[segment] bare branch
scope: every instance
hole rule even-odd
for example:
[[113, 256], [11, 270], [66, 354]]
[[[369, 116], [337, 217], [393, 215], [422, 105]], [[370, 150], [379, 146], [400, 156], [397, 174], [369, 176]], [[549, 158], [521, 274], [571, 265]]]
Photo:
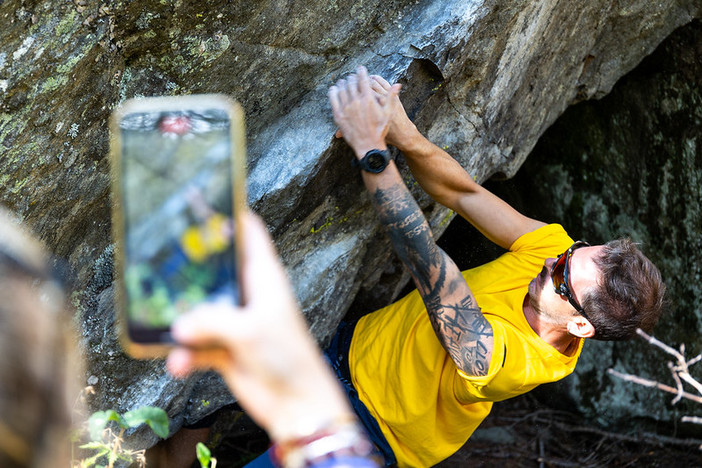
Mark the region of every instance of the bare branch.
[[[622, 373], [610, 368], [608, 369], [608, 373], [623, 380], [631, 382], [648, 387], [655, 388], [667, 392], [678, 395], [678, 390], [670, 386], [652, 380], [646, 379], [630, 374]], [[683, 391], [681, 395], [685, 398], [700, 404], [702, 404], [702, 397], [692, 394]]]
[[683, 422], [688, 422], [696, 424], [702, 424], [702, 419], [701, 417], [691, 416], [683, 416], [681, 420]]
[[689, 367], [698, 362], [701, 360], [702, 360], [702, 353], [687, 362], [688, 367]]
[[662, 349], [668, 353], [674, 356], [679, 360], [683, 356], [679, 352], [664, 343], [653, 337], [647, 334], [642, 330], [637, 328], [636, 332], [645, 340], [649, 343]]
[[668, 367], [675, 382], [676, 383], [677, 393], [676, 397], [672, 401], [673, 406], [678, 403], [682, 397], [683, 392], [684, 394], [684, 389], [682, 381], [679, 376], [675, 367], [671, 362], [668, 362]]
[[[683, 381], [694, 387], [697, 392], [702, 396], [702, 384], [690, 375], [689, 368], [694, 364], [702, 360], [702, 353], [689, 360], [685, 360], [685, 345], [681, 343], [679, 352], [654, 337], [647, 334], [640, 329], [636, 329], [638, 335], [639, 335], [650, 344], [663, 350], [674, 357], [677, 362], [677, 366], [672, 362], [668, 362], [668, 367], [675, 382], [677, 389], [656, 381], [629, 374], [622, 373], [608, 368], [608, 373], [626, 381], [632, 382], [637, 384], [655, 388], [667, 392], [675, 394], [672, 404], [676, 404], [683, 398], [702, 404], [702, 397], [684, 391]], [[702, 418], [693, 416], [684, 416], [681, 422], [691, 422], [697, 424], [702, 424]]]
[[649, 343], [662, 349], [676, 358], [678, 365], [676, 366], [669, 365], [672, 375], [681, 391], [682, 387], [681, 379], [694, 387], [701, 396], [702, 394], [702, 383], [693, 378], [689, 373], [689, 367], [702, 359], [702, 353], [689, 361], [684, 358], [685, 347], [683, 343], [680, 347], [680, 352], [677, 351], [654, 337], [647, 334], [640, 329], [637, 329], [637, 333], [645, 340]]
[[683, 372], [685, 373], [679, 373], [681, 379], [682, 379], [691, 385], [702, 395], [702, 384], [693, 378], [688, 372]]

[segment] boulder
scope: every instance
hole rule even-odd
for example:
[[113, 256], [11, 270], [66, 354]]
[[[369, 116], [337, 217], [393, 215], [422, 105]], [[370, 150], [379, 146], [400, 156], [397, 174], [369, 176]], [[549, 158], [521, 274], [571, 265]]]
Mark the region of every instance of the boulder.
[[[327, 87], [360, 65], [406, 86], [402, 98], [421, 131], [457, 158], [480, 182], [494, 174], [513, 176], [543, 132], [572, 103], [606, 95], [617, 79], [630, 70], [676, 28], [702, 15], [702, 7], [697, 0], [595, 0], [574, 6], [569, 2], [520, 0], [381, 2], [377, 0], [337, 1], [260, 0], [244, 2], [212, 1], [204, 3], [114, 0], [103, 3], [5, 0], [0, 2], [0, 169], [0, 202], [9, 207], [75, 272], [70, 293], [81, 328], [88, 372], [85, 379], [96, 391], [91, 407], [124, 411], [148, 404], [168, 409], [173, 431], [231, 401], [221, 381], [211, 376], [175, 382], [164, 373], [162, 362], [136, 362], [125, 357], [115, 342], [112, 315], [112, 258], [107, 119], [117, 104], [130, 97], [215, 92], [229, 94], [243, 104], [247, 118], [249, 204], [264, 218], [274, 236], [312, 330], [320, 342], [325, 344], [343, 314], [364, 312], [389, 302], [407, 280], [376, 220], [358, 175], [349, 168], [350, 151], [337, 139], [326, 96]], [[438, 236], [453, 215], [411, 186]], [[143, 447], [155, 444], [155, 436], [132, 437], [130, 444]]]

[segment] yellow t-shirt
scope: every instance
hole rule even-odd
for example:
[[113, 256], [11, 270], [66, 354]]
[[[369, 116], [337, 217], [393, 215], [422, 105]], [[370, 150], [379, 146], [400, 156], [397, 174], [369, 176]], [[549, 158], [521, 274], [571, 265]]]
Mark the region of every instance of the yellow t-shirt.
[[181, 237], [181, 247], [188, 258], [193, 261], [198, 263], [202, 263], [212, 255], [224, 252], [229, 247], [231, 235], [227, 235], [229, 219], [219, 213], [215, 213], [208, 218], [205, 222], [200, 225], [191, 226], [185, 230]]
[[546, 258], [555, 257], [566, 250], [573, 242], [560, 225], [552, 224], [526, 234], [517, 239], [508, 252], [491, 262], [463, 273], [483, 313], [493, 328], [494, 344], [488, 375], [479, 377], [468, 376], [459, 371], [436, 337], [420, 295], [416, 290], [398, 301], [360, 319], [355, 329], [349, 352], [349, 362], [352, 379], [360, 399], [375, 418], [396, 456], [399, 466], [424, 467], [432, 466], [456, 452], [465, 442], [488, 414], [494, 401], [500, 401], [526, 392], [542, 383], [559, 380], [572, 372], [582, 348], [582, 339], [574, 356], [565, 356], [541, 339], [525, 320], [522, 307], [529, 283], [542, 269]]

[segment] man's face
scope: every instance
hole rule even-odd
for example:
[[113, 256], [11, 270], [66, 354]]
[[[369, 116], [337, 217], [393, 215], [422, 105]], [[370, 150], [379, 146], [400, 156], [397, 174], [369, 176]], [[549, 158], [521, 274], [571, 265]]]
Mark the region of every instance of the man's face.
[[[578, 312], [565, 296], [559, 295], [556, 291], [550, 273], [557, 258], [549, 258], [544, 261], [544, 266], [539, 274], [529, 283], [529, 299], [532, 306], [541, 316], [556, 324], [562, 324]], [[593, 260], [601, 254], [602, 246], [596, 246], [580, 247], [573, 251], [568, 262], [568, 286], [575, 300], [582, 305], [583, 298], [588, 289], [596, 287], [601, 273]]]

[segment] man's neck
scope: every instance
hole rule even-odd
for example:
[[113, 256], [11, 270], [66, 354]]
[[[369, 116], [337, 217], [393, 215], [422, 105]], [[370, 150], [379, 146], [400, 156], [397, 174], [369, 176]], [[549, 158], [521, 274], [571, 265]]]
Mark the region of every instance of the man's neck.
[[530, 326], [540, 338], [561, 353], [567, 356], [572, 356], [578, 348], [579, 338], [572, 335], [562, 325], [558, 325], [546, 319], [534, 309], [529, 300], [529, 295], [526, 294], [523, 304], [523, 312], [526, 319]]

